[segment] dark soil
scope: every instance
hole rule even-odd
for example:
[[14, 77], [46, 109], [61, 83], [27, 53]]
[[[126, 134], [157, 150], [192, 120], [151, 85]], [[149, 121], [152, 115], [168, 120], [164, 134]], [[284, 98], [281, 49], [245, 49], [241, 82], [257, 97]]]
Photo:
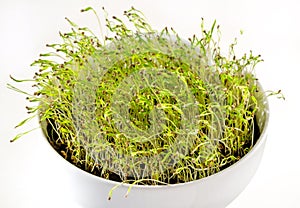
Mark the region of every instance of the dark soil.
[[[80, 158], [79, 158], [75, 161], [73, 156], [72, 154], [72, 150], [68, 149], [66, 144], [64, 144], [57, 139], [59, 138], [57, 134], [53, 129], [52, 124], [51, 126], [48, 122], [46, 129], [43, 130], [47, 131], [47, 139], [48, 141], [55, 150], [65, 159], [69, 162], [82, 170], [83, 170], [96, 176], [100, 176], [103, 175], [102, 168], [99, 166], [94, 166], [88, 165], [82, 161], [85, 161], [86, 154], [84, 149], [82, 146], [82, 153]], [[113, 181], [122, 182], [121, 178], [116, 174], [112, 172], [106, 171], [106, 172], [107, 177], [105, 178]], [[254, 132], [255, 144], [259, 138], [260, 134], [260, 131], [256, 121], [253, 128], [255, 128]], [[174, 183], [178, 183], [178, 181], [174, 181]], [[224, 167], [223, 169], [227, 168], [228, 167]]]

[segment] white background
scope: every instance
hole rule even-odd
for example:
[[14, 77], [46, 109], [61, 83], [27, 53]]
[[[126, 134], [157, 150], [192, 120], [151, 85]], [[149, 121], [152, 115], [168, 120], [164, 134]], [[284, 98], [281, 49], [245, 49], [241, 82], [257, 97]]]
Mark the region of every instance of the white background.
[[[221, 26], [224, 45], [228, 45], [242, 28], [245, 34], [240, 37], [238, 51], [247, 52], [251, 49], [257, 54], [261, 54], [265, 61], [257, 66], [257, 75], [265, 89], [282, 90], [286, 97], [286, 101], [270, 98], [271, 115], [268, 140], [262, 162], [257, 173], [251, 182], [241, 195], [227, 207], [231, 208], [300, 207], [300, 172], [299, 157], [300, 149], [299, 122], [300, 115], [298, 107], [300, 58], [300, 5], [297, 0], [275, 0], [271, 1], [251, 0], [247, 1], [235, 0], [212, 0], [208, 1], [198, 0], [177, 1], [173, 0], [77, 0], [0, 0], [0, 123], [0, 208], [75, 207], [69, 199], [67, 182], [67, 176], [57, 163], [53, 162], [53, 157], [47, 150], [47, 146], [40, 131], [35, 131], [14, 143], [8, 141], [18, 133], [38, 126], [37, 119], [22, 129], [14, 129], [15, 124], [26, 117], [26, 104], [25, 97], [6, 88], [6, 83], [12, 83], [9, 79], [10, 73], [19, 78], [31, 78], [35, 70], [29, 66], [37, 58], [39, 53], [46, 52], [45, 44], [59, 42], [58, 31], [68, 31], [69, 27], [64, 19], [65, 15], [83, 26], [87, 25], [97, 30], [95, 18], [90, 14], [80, 14], [80, 9], [92, 5], [100, 12], [103, 5], [111, 15], [119, 15], [132, 5], [143, 11], [154, 28], [160, 29], [166, 26], [173, 26], [182, 37], [186, 38], [200, 31], [199, 26], [203, 16], [209, 25], [215, 18]], [[26, 89], [30, 89], [29, 85], [18, 85]]]

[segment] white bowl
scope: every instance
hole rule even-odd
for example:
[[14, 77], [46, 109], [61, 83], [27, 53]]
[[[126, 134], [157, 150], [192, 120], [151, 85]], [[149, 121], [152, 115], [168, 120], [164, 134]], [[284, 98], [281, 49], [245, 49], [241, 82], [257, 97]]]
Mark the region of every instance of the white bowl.
[[[256, 115], [261, 134], [258, 140], [250, 152], [245, 155], [242, 159], [229, 167], [215, 174], [205, 178], [190, 182], [180, 184], [155, 186], [133, 185], [128, 196], [124, 197], [130, 185], [104, 179], [88, 173], [76, 167], [64, 159], [50, 146], [52, 150], [57, 156], [58, 160], [63, 160], [68, 171], [72, 186], [71, 190], [74, 197], [74, 202], [85, 208], [224, 208], [241, 193], [250, 181], [259, 166], [263, 153], [267, 135], [269, 112], [268, 102], [265, 93], [258, 98], [260, 108]], [[120, 186], [113, 191], [112, 199], [108, 201], [108, 195], [111, 189], [117, 185]]]

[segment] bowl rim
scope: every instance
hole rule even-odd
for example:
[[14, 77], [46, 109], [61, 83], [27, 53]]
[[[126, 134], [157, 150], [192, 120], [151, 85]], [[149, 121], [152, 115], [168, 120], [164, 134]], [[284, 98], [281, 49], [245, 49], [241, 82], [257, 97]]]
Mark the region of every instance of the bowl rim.
[[218, 172], [200, 179], [195, 180], [182, 183], [175, 184], [157, 185], [138, 185], [119, 182], [103, 178], [92, 174], [76, 166], [67, 160], [62, 157], [52, 146], [46, 137], [44, 133], [42, 127], [41, 129], [43, 136], [48, 144], [55, 153], [57, 157], [64, 161], [73, 169], [84, 176], [84, 177], [88, 177], [99, 182], [113, 186], [118, 186], [127, 188], [148, 189], [166, 189], [178, 187], [187, 186], [196, 183], [200, 183], [225, 174], [238, 166], [243, 163], [244, 163], [256, 153], [263, 145], [267, 137], [267, 131], [269, 127], [269, 119], [270, 115], [268, 98], [260, 82], [257, 82], [257, 86], [262, 93], [262, 102], [264, 107], [263, 111], [265, 114], [265, 119], [263, 123], [263, 128], [258, 139], [254, 145], [247, 154], [246, 154], [239, 160], [233, 164], [226, 168]]

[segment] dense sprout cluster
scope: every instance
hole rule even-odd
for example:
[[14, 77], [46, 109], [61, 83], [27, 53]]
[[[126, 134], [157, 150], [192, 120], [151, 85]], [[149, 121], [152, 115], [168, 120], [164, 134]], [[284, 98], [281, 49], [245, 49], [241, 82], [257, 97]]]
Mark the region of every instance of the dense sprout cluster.
[[[214, 174], [238, 161], [253, 147], [259, 135], [255, 115], [260, 106], [257, 102], [258, 87], [253, 72], [255, 65], [263, 60], [258, 56], [254, 56], [251, 52], [239, 58], [234, 54], [234, 43], [230, 47], [229, 54], [226, 58], [221, 53], [218, 40], [219, 28], [214, 21], [210, 29], [206, 30], [202, 22], [200, 37], [194, 36], [185, 41], [171, 28], [166, 28], [161, 31], [156, 31], [148, 24], [140, 11], [132, 8], [124, 12], [124, 16], [129, 21], [128, 25], [119, 17], [106, 18], [106, 27], [109, 32], [102, 40], [87, 28], [81, 28], [67, 18], [73, 29], [68, 33], [60, 33], [62, 43], [46, 45], [53, 51], [43, 55], [32, 64], [39, 68], [33, 79], [36, 92], [32, 95], [28, 95], [27, 99], [39, 105], [28, 107], [29, 113], [38, 113], [45, 133], [52, 146], [65, 158], [82, 169], [101, 177], [130, 183], [138, 181], [142, 184], [180, 183], [195, 180]], [[87, 7], [83, 12], [93, 10]]]

